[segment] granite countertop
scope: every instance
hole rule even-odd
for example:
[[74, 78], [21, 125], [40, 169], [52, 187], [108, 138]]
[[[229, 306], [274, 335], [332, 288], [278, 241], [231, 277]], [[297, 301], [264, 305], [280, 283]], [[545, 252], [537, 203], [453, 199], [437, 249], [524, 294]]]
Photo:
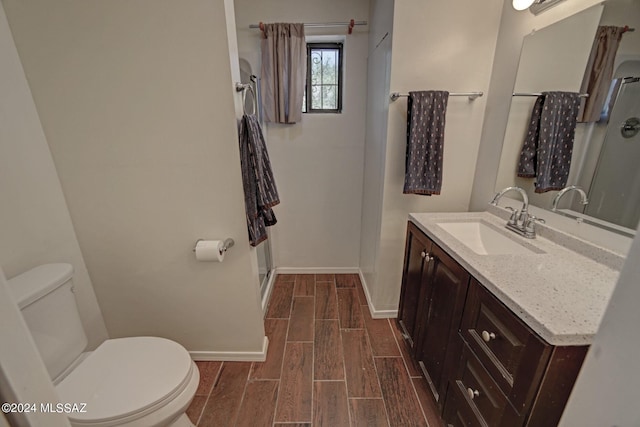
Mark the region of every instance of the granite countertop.
[[[536, 239], [526, 239], [504, 228], [506, 220], [487, 212], [474, 213], [411, 213], [408, 218], [429, 237], [457, 261], [474, 277], [546, 341], [553, 345], [587, 345], [591, 343], [598, 328], [620, 273], [609, 263], [600, 263], [585, 255], [591, 253], [598, 254], [598, 248], [588, 248], [580, 253], [567, 249], [566, 240], [559, 239], [557, 243], [539, 235]], [[438, 225], [438, 222], [465, 222], [471, 220], [481, 220], [496, 227], [514, 240], [534, 250], [531, 254], [478, 255]], [[548, 227], [544, 230], [547, 236], [555, 235]]]

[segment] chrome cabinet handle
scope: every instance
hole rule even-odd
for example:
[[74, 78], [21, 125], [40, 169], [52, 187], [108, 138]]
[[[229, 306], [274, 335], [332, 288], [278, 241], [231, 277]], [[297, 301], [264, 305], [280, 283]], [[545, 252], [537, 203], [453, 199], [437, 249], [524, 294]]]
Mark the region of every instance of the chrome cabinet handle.
[[428, 252], [424, 251], [421, 252], [421, 257], [427, 262], [429, 262], [433, 260], [433, 258]]
[[496, 337], [495, 333], [492, 332], [490, 333], [484, 330], [483, 330], [481, 334], [482, 338], [485, 342], [490, 342], [491, 340], [496, 338]]
[[421, 254], [421, 256], [423, 259], [426, 258], [427, 254], [425, 251], [422, 251]]
[[471, 388], [467, 388], [467, 393], [470, 399], [473, 400], [474, 398], [479, 396], [480, 394], [478, 390], [474, 390]]

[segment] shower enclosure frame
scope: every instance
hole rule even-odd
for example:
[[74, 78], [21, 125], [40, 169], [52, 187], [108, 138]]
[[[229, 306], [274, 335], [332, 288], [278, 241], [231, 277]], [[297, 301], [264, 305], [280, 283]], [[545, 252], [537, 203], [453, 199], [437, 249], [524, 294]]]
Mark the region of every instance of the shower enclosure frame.
[[[597, 164], [588, 189], [589, 200], [592, 201], [597, 199], [594, 193], [597, 186], [602, 179], [602, 175], [607, 167], [604, 163], [603, 157], [605, 152], [610, 149], [609, 145], [613, 142], [606, 143], [616, 136], [620, 129], [621, 124], [617, 123], [622, 119], [617, 117], [618, 113], [616, 107], [621, 100], [626, 85], [635, 84], [640, 84], [640, 78], [634, 76], [630, 77], [619, 78], [620, 83], [611, 103], [611, 109], [608, 113], [608, 128], [603, 141], [600, 151]], [[624, 214], [618, 218], [603, 218], [607, 221], [610, 221], [623, 227], [627, 227], [634, 230], [637, 225], [637, 221], [630, 221], [635, 224], [625, 223]], [[583, 208], [583, 213], [600, 218], [599, 214], [593, 212], [594, 207], [591, 203]], [[627, 212], [627, 216], [630, 215], [637, 219], [637, 211], [635, 215]]]
[[[260, 292], [263, 308], [266, 309], [266, 302], [269, 282], [273, 273], [273, 263], [271, 243], [271, 233], [267, 228], [267, 234], [268, 238], [256, 246], [260, 287]], [[244, 112], [251, 111], [256, 115], [261, 126], [264, 130], [264, 125], [262, 111], [260, 84], [260, 78], [250, 72], [246, 73], [246, 70], [240, 70], [245, 72], [241, 74], [241, 83], [251, 85], [252, 91], [245, 90], [242, 99]], [[249, 97], [253, 108], [247, 108], [247, 103]], [[248, 73], [248, 82], [246, 77]]]

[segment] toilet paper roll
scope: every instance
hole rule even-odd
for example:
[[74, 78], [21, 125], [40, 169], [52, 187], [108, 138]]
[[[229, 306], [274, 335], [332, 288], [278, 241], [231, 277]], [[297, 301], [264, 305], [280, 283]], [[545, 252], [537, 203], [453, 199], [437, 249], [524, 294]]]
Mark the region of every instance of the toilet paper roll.
[[196, 243], [195, 251], [196, 259], [199, 261], [206, 261], [223, 262], [225, 254], [224, 247], [224, 242], [221, 240], [201, 240]]

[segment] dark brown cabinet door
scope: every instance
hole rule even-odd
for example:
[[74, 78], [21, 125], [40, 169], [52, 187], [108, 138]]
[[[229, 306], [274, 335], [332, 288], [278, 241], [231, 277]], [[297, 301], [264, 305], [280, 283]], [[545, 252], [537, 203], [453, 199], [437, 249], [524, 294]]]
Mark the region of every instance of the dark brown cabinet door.
[[431, 242], [413, 223], [408, 223], [407, 236], [405, 252], [405, 260], [399, 310], [398, 313], [398, 321], [409, 344], [413, 349], [419, 332], [420, 326], [417, 321], [420, 310], [421, 295], [423, 284], [423, 274], [426, 274], [427, 267], [425, 261], [427, 253], [431, 250]]
[[462, 342], [458, 337], [458, 333], [466, 297], [470, 276], [461, 266], [436, 245], [434, 244], [431, 249], [429, 258], [425, 261], [425, 268], [429, 267], [429, 274], [423, 276], [424, 298], [423, 304], [425, 308], [421, 313], [423, 317], [417, 321], [425, 326], [419, 337], [416, 346], [416, 359], [424, 371], [425, 376], [440, 407], [446, 392], [450, 372], [455, 369], [460, 358]]

